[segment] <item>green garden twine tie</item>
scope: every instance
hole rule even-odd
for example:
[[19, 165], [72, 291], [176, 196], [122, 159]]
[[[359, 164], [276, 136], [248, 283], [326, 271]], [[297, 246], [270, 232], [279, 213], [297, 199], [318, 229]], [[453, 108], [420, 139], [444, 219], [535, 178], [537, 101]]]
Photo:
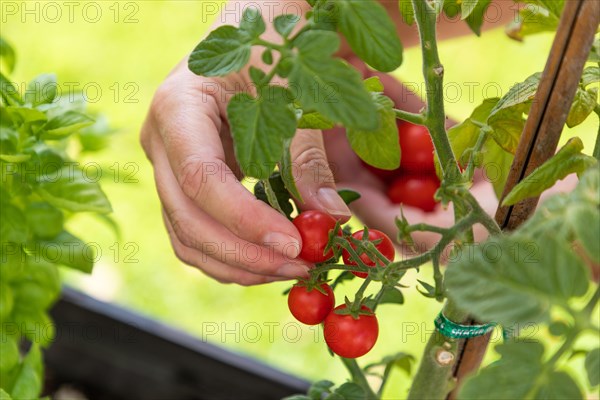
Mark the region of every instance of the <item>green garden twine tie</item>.
[[492, 331], [496, 325], [495, 323], [490, 323], [482, 325], [464, 325], [458, 324], [446, 318], [441, 311], [434, 322], [437, 330], [443, 335], [449, 338], [458, 339], [462, 339], [471, 338], [484, 335]]

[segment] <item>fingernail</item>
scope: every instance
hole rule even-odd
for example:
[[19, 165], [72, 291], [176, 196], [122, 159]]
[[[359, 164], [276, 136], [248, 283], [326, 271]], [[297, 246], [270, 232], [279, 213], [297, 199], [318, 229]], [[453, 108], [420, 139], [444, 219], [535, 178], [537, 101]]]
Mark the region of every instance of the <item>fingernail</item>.
[[329, 213], [334, 216], [341, 217], [347, 217], [351, 216], [351, 212], [348, 207], [339, 195], [335, 189], [331, 188], [320, 188], [317, 193], [317, 199], [325, 210]]
[[277, 272], [277, 275], [293, 278], [308, 277], [308, 267], [298, 264], [286, 264], [279, 268]]
[[282, 254], [286, 257], [292, 259], [297, 258], [300, 253], [301, 247], [299, 241], [293, 237], [289, 235], [277, 232], [269, 232], [265, 237], [263, 241], [264, 244], [270, 247], [274, 247], [276, 251]]

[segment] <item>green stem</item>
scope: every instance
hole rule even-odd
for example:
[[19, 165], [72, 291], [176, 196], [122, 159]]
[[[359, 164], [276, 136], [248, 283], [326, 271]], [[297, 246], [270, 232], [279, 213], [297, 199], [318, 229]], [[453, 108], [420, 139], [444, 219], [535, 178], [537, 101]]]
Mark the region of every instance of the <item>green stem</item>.
[[368, 382], [362, 370], [358, 365], [355, 359], [351, 359], [340, 357], [344, 365], [349, 371], [353, 381], [355, 383], [362, 387], [367, 395], [367, 400], [376, 400], [378, 397], [373, 391]]
[[418, 125], [424, 125], [426, 124], [426, 120], [424, 115], [423, 114], [413, 113], [398, 109], [394, 109], [395, 115], [396, 113], [396, 118], [399, 119]]
[[354, 302], [352, 306], [352, 310], [350, 311], [354, 311], [359, 312], [360, 310], [361, 302], [363, 298], [364, 294], [364, 293], [368, 286], [371, 282], [371, 279], [367, 276], [357, 292], [356, 291]]

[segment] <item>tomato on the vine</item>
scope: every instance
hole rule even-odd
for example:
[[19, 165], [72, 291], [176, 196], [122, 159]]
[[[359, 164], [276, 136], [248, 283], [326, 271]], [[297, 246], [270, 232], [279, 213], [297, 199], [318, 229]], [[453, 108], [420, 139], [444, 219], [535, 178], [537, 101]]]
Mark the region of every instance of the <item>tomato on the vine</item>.
[[399, 126], [400, 145], [402, 152], [400, 167], [403, 171], [421, 172], [435, 172], [434, 159], [434, 147], [427, 128], [423, 126], [414, 124], [407, 122], [402, 122]]
[[[323, 212], [315, 210], [309, 210], [299, 214], [293, 221], [301, 236], [302, 240], [302, 248], [299, 257], [303, 260], [314, 263], [321, 263], [333, 257], [332, 249], [325, 253], [325, 248], [329, 239], [329, 232], [335, 228], [336, 224], [336, 220], [329, 215]], [[341, 236], [341, 229], [337, 234]]]
[[[380, 231], [373, 229], [368, 229], [368, 241], [374, 242], [380, 240], [375, 246], [388, 261], [394, 261], [395, 249], [391, 240], [387, 235]], [[342, 254], [345, 265], [358, 265], [351, 257], [347, 250], [343, 250]], [[367, 254], [363, 253], [359, 257], [367, 266], [372, 267], [376, 265], [375, 261], [370, 258]], [[359, 240], [363, 240], [364, 230], [360, 230], [352, 234], [352, 237]], [[353, 271], [352, 273], [358, 277], [365, 278], [369, 275], [363, 272]], [[377, 260], [377, 265], [381, 266], [385, 264], [379, 259]], [[355, 249], [357, 247], [353, 244], [350, 246]]]
[[366, 306], [361, 306], [361, 312], [356, 320], [352, 315], [342, 315], [335, 313], [335, 310], [344, 310], [348, 307], [344, 304], [335, 308], [327, 317], [324, 322], [324, 338], [329, 348], [336, 354], [342, 357], [349, 358], [355, 358], [363, 356], [371, 350], [377, 341], [379, 331], [377, 318], [373, 312]]
[[305, 284], [297, 284], [293, 286], [288, 296], [288, 306], [291, 313], [298, 321], [308, 325], [315, 325], [321, 323], [333, 309], [335, 304], [335, 299], [333, 291], [328, 284], [323, 283], [318, 286], [323, 292], [316, 288], [309, 289]]
[[423, 176], [409, 175], [403, 175], [394, 181], [388, 190], [388, 197], [393, 203], [402, 204], [419, 208], [426, 212], [430, 212], [434, 211], [437, 203], [434, 196], [440, 185], [439, 179], [434, 174], [428, 174]]

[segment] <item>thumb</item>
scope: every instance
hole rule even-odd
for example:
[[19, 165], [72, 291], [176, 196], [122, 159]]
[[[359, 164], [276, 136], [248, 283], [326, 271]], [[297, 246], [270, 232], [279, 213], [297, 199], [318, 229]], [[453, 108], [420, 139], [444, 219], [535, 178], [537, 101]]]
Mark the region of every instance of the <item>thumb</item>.
[[331, 168], [336, 167], [329, 164], [325, 152], [322, 132], [318, 130], [299, 130], [295, 136], [291, 147], [292, 169], [295, 181], [303, 201], [298, 203], [302, 210], [310, 209], [323, 211], [338, 219], [345, 221], [349, 219], [351, 215], [349, 208], [338, 194], [336, 189], [334, 177]]

